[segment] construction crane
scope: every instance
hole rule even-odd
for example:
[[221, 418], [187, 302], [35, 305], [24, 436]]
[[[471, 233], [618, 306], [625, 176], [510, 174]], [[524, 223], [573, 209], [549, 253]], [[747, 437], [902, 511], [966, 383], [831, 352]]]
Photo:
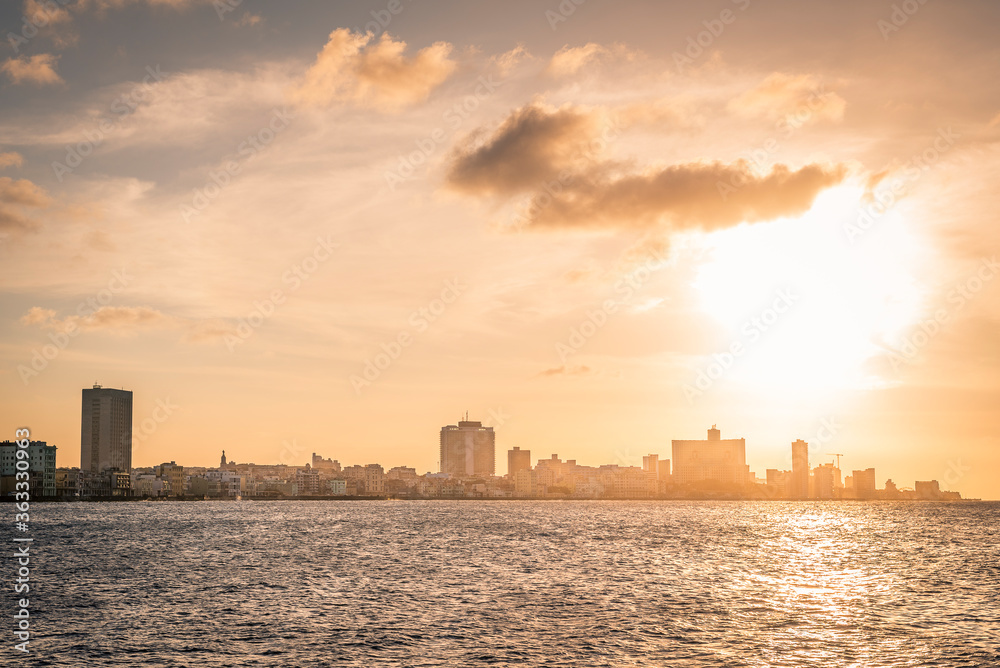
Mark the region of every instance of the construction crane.
[[836, 467], [839, 471], [840, 469], [840, 457], [842, 456], [846, 456], [845, 454], [841, 453], [828, 453], [828, 456], [835, 456], [837, 459], [836, 463]]

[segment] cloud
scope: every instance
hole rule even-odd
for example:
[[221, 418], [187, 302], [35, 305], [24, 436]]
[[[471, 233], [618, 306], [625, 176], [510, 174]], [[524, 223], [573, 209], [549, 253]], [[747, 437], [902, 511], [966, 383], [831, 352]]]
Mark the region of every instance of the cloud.
[[8, 177], [0, 177], [0, 203], [26, 206], [31, 207], [43, 207], [49, 204], [49, 198], [43, 189], [26, 179], [15, 180]]
[[306, 72], [303, 81], [292, 96], [298, 103], [319, 106], [348, 102], [389, 112], [423, 101], [456, 70], [457, 63], [449, 57], [453, 46], [445, 42], [437, 42], [408, 58], [404, 54], [407, 44], [402, 41], [396, 41], [386, 32], [378, 41], [372, 42], [373, 34], [354, 33], [346, 29], [337, 29], [332, 32], [327, 43], [317, 57], [316, 61]]
[[72, 22], [72, 17], [67, 8], [61, 6], [56, 2], [41, 0], [25, 0], [23, 7], [23, 15], [28, 18], [33, 25], [41, 27], [47, 27], [59, 24], [66, 24]]
[[581, 174], [549, 203], [538, 207], [539, 212], [530, 223], [536, 227], [612, 227], [643, 228], [664, 224], [674, 229], [717, 229], [745, 222], [761, 221], [806, 213], [819, 191], [841, 182], [845, 174], [844, 168], [811, 164], [795, 170], [777, 163], [767, 175], [757, 175], [748, 162], [742, 160], [729, 164], [719, 162], [689, 163], [649, 169], [641, 173], [611, 174], [600, 168]]
[[6, 152], [4, 153], [0, 153], [0, 169], [1, 169], [13, 166], [20, 167], [23, 165], [23, 156], [16, 152]]
[[557, 109], [540, 104], [532, 103], [514, 111], [489, 137], [484, 137], [484, 132], [475, 133], [454, 151], [447, 179], [452, 188], [472, 194], [510, 194], [538, 188], [543, 182], [557, 177], [565, 167], [585, 157], [588, 149], [587, 140], [596, 133], [600, 123], [598, 115], [583, 109], [566, 106]]
[[0, 70], [7, 75], [14, 84], [29, 83], [39, 85], [47, 85], [64, 83], [63, 79], [55, 72], [54, 67], [59, 57], [52, 54], [37, 54], [29, 58], [23, 56], [16, 59], [12, 58], [7, 60], [0, 66]]
[[778, 163], [766, 174], [757, 173], [748, 162], [699, 161], [640, 169], [631, 164], [602, 160], [591, 148], [601, 125], [598, 112], [567, 106], [555, 109], [533, 103], [515, 111], [489, 136], [474, 133], [453, 155], [446, 182], [453, 188], [470, 195], [510, 197], [527, 191], [533, 193], [521, 226], [539, 228], [717, 229], [745, 222], [763, 221], [806, 212], [820, 191], [841, 181], [847, 172], [844, 167], [809, 164], [797, 170]]
[[164, 7], [172, 9], [183, 9], [199, 5], [212, 5], [223, 4], [216, 0], [79, 0], [74, 7], [80, 10], [93, 9], [98, 12], [113, 9], [121, 9], [131, 5], [144, 4], [154, 7]]
[[538, 377], [565, 376], [573, 376], [590, 375], [594, 372], [590, 367], [583, 365], [565, 365], [546, 369], [537, 374]]
[[0, 177], [0, 229], [7, 230], [27, 231], [36, 229], [40, 226], [36, 221], [24, 215], [24, 209], [38, 209], [49, 205], [50, 199], [44, 190], [27, 179], [14, 180], [9, 177]]
[[253, 14], [249, 12], [245, 12], [241, 18], [235, 24], [240, 27], [255, 26], [263, 23], [264, 20], [261, 15]]
[[745, 116], [775, 119], [793, 117], [801, 124], [809, 121], [826, 120], [837, 122], [842, 121], [847, 102], [835, 92], [827, 91], [821, 81], [813, 75], [792, 75], [781, 73], [773, 73], [767, 77], [757, 86], [745, 92], [728, 103], [729, 111]]
[[60, 319], [54, 310], [34, 306], [19, 320], [24, 326], [36, 326], [49, 330], [92, 332], [102, 331], [124, 336], [134, 335], [140, 331], [161, 330], [181, 330], [183, 342], [198, 343], [218, 340], [226, 336], [235, 334], [235, 327], [217, 320], [198, 320], [168, 315], [148, 306], [103, 306], [92, 312], [84, 315], [72, 314]]
[[585, 66], [603, 58], [615, 57], [630, 61], [635, 59], [636, 53], [619, 44], [606, 47], [597, 43], [592, 42], [580, 47], [571, 47], [566, 45], [554, 54], [545, 71], [549, 75], [553, 77], [569, 76], [577, 72]]
[[489, 62], [496, 65], [499, 74], [503, 77], [508, 76], [513, 69], [523, 60], [533, 58], [527, 50], [523, 43], [519, 43], [515, 48], [507, 52], [490, 57]]
[[31, 308], [25, 315], [20, 318], [21, 324], [28, 326], [38, 325], [43, 327], [55, 318], [56, 314], [55, 310], [41, 308], [36, 306]]

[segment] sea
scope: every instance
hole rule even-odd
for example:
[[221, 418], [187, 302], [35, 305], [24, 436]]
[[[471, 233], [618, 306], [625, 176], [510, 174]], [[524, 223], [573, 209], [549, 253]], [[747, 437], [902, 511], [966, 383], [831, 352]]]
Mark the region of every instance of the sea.
[[15, 649], [15, 560], [5, 559], [1, 666], [94, 666], [469, 667], [473, 666], [674, 667], [973, 667], [1000, 667], [1000, 502], [468, 501], [303, 501], [34, 503], [29, 532], [10, 536], [30, 536], [30, 640], [27, 654]]

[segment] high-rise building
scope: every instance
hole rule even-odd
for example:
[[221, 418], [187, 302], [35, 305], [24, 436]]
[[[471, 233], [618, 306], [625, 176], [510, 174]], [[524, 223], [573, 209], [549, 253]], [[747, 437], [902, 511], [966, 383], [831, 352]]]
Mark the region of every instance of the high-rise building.
[[840, 486], [840, 472], [833, 463], [825, 463], [813, 469], [814, 490], [813, 497], [819, 499], [830, 499], [834, 498], [835, 492]]
[[672, 479], [675, 484], [710, 482], [741, 485], [748, 484], [752, 479], [746, 461], [745, 439], [721, 439], [721, 433], [714, 424], [708, 431], [708, 440], [672, 440], [672, 462], [673, 472]]
[[508, 451], [508, 470], [507, 472], [509, 476], [514, 476], [518, 471], [531, 469], [530, 450], [522, 450], [517, 446]]
[[492, 427], [484, 427], [480, 421], [458, 421], [458, 425], [447, 425], [440, 430], [440, 472], [458, 476], [495, 475], [495, 434]]
[[852, 471], [854, 494], [856, 499], [870, 499], [875, 498], [876, 492], [875, 468], [869, 468], [865, 470], [856, 470]]
[[791, 478], [788, 484], [788, 494], [790, 498], [796, 498], [800, 499], [809, 497], [809, 476], [808, 443], [799, 439], [792, 443], [792, 473]]
[[643, 464], [642, 468], [644, 472], [657, 473], [659, 456], [656, 454], [650, 454], [643, 457]]
[[95, 473], [114, 469], [128, 474], [131, 470], [132, 448], [132, 403], [133, 395], [131, 391], [103, 388], [96, 383], [92, 389], [83, 389], [82, 394], [81, 452], [81, 469]]

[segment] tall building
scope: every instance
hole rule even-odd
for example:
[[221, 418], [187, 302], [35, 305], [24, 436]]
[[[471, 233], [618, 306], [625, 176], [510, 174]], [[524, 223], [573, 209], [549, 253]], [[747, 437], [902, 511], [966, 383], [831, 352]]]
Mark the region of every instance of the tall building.
[[870, 499], [875, 498], [876, 492], [875, 468], [869, 468], [865, 470], [856, 470], [852, 471], [853, 483], [855, 498], [860, 499]]
[[721, 433], [714, 424], [708, 431], [708, 440], [672, 440], [672, 462], [673, 472], [672, 479], [675, 484], [706, 482], [743, 485], [753, 481], [746, 463], [745, 439], [721, 439]]
[[656, 454], [650, 454], [643, 457], [643, 464], [642, 469], [644, 472], [657, 473], [659, 456]]
[[81, 452], [81, 470], [97, 473], [114, 469], [127, 473], [131, 472], [132, 443], [132, 403], [133, 395], [131, 391], [103, 388], [96, 383], [92, 389], [83, 389], [82, 394]]
[[508, 451], [508, 469], [507, 471], [509, 476], [514, 476], [518, 471], [531, 469], [530, 456], [530, 450], [522, 450], [518, 447], [515, 447]]
[[792, 443], [792, 474], [788, 484], [788, 496], [794, 499], [796, 498], [801, 499], [809, 497], [809, 478], [808, 443], [800, 439]]
[[819, 499], [832, 499], [835, 495], [835, 490], [839, 489], [840, 485], [840, 471], [833, 463], [825, 463], [813, 469], [814, 490], [813, 497]]
[[447, 425], [440, 430], [440, 472], [458, 476], [495, 475], [495, 434], [492, 427], [484, 427], [480, 421], [458, 421], [458, 425]]

